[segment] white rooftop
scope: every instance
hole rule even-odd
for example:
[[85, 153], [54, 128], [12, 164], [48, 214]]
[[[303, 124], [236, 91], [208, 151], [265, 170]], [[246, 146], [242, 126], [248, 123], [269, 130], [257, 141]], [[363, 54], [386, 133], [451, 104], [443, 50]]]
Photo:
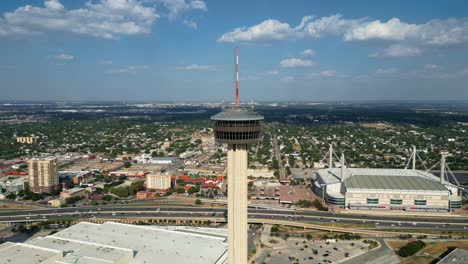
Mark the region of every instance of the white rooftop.
[[205, 230], [168, 230], [146, 226], [141, 226], [109, 222], [102, 224], [95, 224], [82, 222], [50, 236], [36, 238], [26, 243], [5, 243], [0, 246], [0, 264], [117, 264], [157, 264], [161, 263], [178, 264], [192, 263], [205, 264], [227, 264], [227, 244], [225, 235], [215, 235]]
[[81, 223], [54, 234], [54, 237], [66, 238], [110, 246], [131, 249], [136, 252], [134, 258], [130, 263], [140, 264], [149, 263], [169, 263], [174, 264], [181, 263], [198, 263], [202, 264], [211, 263], [223, 263], [227, 255], [227, 245], [224, 238], [182, 232], [169, 230], [157, 229], [149, 227], [108, 222], [101, 225], [88, 223]]
[[20, 243], [15, 243], [7, 242], [0, 245], [0, 264], [27, 264], [50, 263], [54, 263], [55, 259], [62, 259], [62, 251], [56, 250], [48, 249]]

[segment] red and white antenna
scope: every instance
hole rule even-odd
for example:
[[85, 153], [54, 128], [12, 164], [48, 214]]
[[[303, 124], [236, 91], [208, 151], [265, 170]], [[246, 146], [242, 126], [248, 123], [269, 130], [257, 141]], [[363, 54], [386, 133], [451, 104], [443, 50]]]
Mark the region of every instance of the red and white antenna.
[[239, 76], [238, 72], [239, 68], [238, 63], [238, 49], [236, 46], [235, 53], [236, 70], [236, 106], [240, 105], [239, 104], [239, 80], [238, 76]]

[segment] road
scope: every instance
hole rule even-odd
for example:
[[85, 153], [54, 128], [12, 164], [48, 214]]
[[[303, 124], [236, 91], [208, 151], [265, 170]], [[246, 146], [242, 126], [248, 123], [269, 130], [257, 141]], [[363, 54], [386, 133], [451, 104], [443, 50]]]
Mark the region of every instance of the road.
[[[251, 221], [264, 219], [269, 220], [292, 221], [301, 223], [323, 224], [333, 226], [345, 224], [352, 225], [361, 225], [360, 229], [376, 230], [381, 229], [404, 230], [432, 230], [436, 229], [440, 231], [468, 231], [468, 218], [430, 218], [426, 217], [422, 218], [393, 216], [389, 217], [379, 216], [365, 216], [341, 214], [337, 213], [333, 215], [328, 212], [312, 211], [303, 211], [268, 209], [263, 209], [249, 208], [249, 220]], [[125, 205], [127, 206], [75, 207], [48, 209], [25, 210], [7, 211], [0, 211], [0, 222], [10, 222], [33, 221], [50, 219], [89, 218], [122, 219], [143, 218], [149, 218], [153, 217], [162, 218], [186, 218], [225, 219], [226, 208], [212, 208], [189, 206], [181, 206], [177, 207], [173, 206], [138, 206], [140, 207]]]
[[277, 136], [274, 134], [272, 134], [274, 146], [275, 158], [278, 162], [279, 167], [279, 171], [280, 179], [285, 179], [286, 177], [285, 171], [281, 157], [280, 149], [278, 145]]
[[361, 255], [355, 257], [347, 261], [341, 262], [344, 264], [360, 264], [364, 263], [369, 264], [392, 264], [399, 263], [399, 259], [394, 253], [392, 249], [386, 244], [383, 238], [372, 238], [379, 242], [380, 246], [379, 248], [372, 250]]

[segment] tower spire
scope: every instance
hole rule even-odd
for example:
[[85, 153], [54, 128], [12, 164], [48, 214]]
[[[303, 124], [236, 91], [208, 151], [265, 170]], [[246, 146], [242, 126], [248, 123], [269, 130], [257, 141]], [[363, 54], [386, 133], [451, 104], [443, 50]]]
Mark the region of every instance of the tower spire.
[[239, 104], [239, 83], [238, 72], [239, 68], [238, 63], [238, 47], [236, 47], [235, 51], [235, 55], [236, 71], [236, 106], [240, 105]]

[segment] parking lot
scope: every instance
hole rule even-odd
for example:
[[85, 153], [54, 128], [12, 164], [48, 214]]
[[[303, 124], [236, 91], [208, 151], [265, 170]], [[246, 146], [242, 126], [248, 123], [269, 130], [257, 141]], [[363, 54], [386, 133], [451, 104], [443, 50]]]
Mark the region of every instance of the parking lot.
[[291, 238], [287, 240], [287, 245], [285, 248], [278, 250], [271, 250], [268, 257], [265, 260], [266, 263], [273, 264], [296, 263], [305, 263], [309, 264], [316, 263], [338, 263], [342, 261], [350, 259], [355, 256], [359, 255], [368, 251], [368, 245], [358, 240], [338, 241], [335, 243], [327, 243], [324, 241], [318, 241], [295, 238]]

